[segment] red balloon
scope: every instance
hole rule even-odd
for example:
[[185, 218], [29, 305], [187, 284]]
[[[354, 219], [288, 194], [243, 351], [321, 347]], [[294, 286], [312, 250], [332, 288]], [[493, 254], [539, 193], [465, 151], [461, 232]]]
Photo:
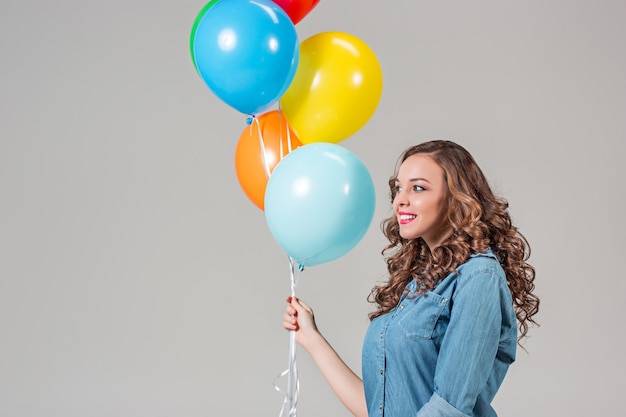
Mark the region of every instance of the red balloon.
[[272, 0], [277, 4], [284, 10], [291, 19], [294, 25], [301, 21], [319, 2], [321, 0]]

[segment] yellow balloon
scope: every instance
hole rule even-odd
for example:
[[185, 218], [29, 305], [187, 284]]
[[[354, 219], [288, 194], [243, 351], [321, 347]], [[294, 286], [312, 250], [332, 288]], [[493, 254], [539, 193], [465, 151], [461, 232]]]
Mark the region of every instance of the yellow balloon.
[[355, 36], [341, 32], [323, 32], [304, 40], [300, 45], [300, 57], [296, 74], [290, 86], [280, 100], [281, 107], [290, 126], [296, 133], [301, 142], [305, 144], [320, 142], [338, 143], [352, 135], [362, 127], [373, 115], [380, 100], [383, 82], [381, 67], [375, 54], [367, 44]]

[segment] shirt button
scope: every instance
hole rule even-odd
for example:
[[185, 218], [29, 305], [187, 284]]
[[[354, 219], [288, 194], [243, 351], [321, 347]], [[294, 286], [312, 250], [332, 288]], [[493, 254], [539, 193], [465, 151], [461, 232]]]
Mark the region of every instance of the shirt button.
[[383, 369], [380, 369], [380, 375], [383, 375], [384, 372]]
[[382, 402], [380, 405], [379, 403], [379, 409], [381, 409], [382, 411], [383, 406]]
[[404, 309], [404, 305], [400, 305], [399, 309], [400, 307], [400, 310]]

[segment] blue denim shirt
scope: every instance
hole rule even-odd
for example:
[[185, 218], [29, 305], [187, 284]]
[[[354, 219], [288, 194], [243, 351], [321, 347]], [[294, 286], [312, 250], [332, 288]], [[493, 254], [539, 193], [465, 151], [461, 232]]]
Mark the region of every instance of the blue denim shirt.
[[510, 365], [515, 359], [517, 336], [516, 318], [504, 271], [490, 250], [483, 254], [473, 255], [453, 273], [437, 284], [433, 291], [415, 297], [416, 281], [411, 281], [407, 287], [409, 294], [403, 297], [396, 308], [372, 321], [365, 336], [362, 359], [362, 373], [369, 416], [408, 417], [489, 417], [497, 415], [490, 404], [501, 384]]

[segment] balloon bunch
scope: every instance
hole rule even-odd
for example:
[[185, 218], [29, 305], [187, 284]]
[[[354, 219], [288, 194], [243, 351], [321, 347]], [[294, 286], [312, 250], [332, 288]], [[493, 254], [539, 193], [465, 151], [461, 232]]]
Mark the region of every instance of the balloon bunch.
[[295, 26], [318, 4], [319, 0], [210, 0], [198, 13], [192, 27], [190, 39], [190, 52], [196, 70], [209, 89], [221, 100], [238, 111], [249, 116], [249, 124], [241, 134], [235, 152], [235, 166], [238, 180], [245, 194], [259, 208], [265, 212], [269, 228], [279, 244], [295, 262], [302, 266], [311, 266], [337, 259], [352, 249], [365, 233], [373, 216], [374, 200], [373, 186], [368, 171], [356, 156], [337, 144], [357, 132], [375, 112], [382, 93], [382, 71], [376, 56], [366, 43], [355, 36], [342, 32], [322, 32], [299, 42]]
[[[191, 29], [190, 50], [195, 69], [210, 90], [223, 102], [247, 116], [248, 124], [241, 134], [235, 152], [235, 166], [238, 180], [246, 196], [264, 212], [271, 233], [289, 257], [292, 274], [292, 295], [295, 295], [294, 264], [300, 269], [332, 261], [349, 252], [364, 237], [373, 217], [375, 199], [373, 182], [367, 169], [357, 156], [338, 144], [358, 131], [374, 114], [382, 93], [382, 71], [376, 56], [366, 43], [355, 36], [342, 32], [322, 32], [299, 42], [295, 26], [318, 4], [319, 0], [210, 0], [198, 13]], [[289, 416], [295, 416], [295, 399], [290, 397]], [[295, 372], [295, 359], [290, 364], [290, 386]]]

